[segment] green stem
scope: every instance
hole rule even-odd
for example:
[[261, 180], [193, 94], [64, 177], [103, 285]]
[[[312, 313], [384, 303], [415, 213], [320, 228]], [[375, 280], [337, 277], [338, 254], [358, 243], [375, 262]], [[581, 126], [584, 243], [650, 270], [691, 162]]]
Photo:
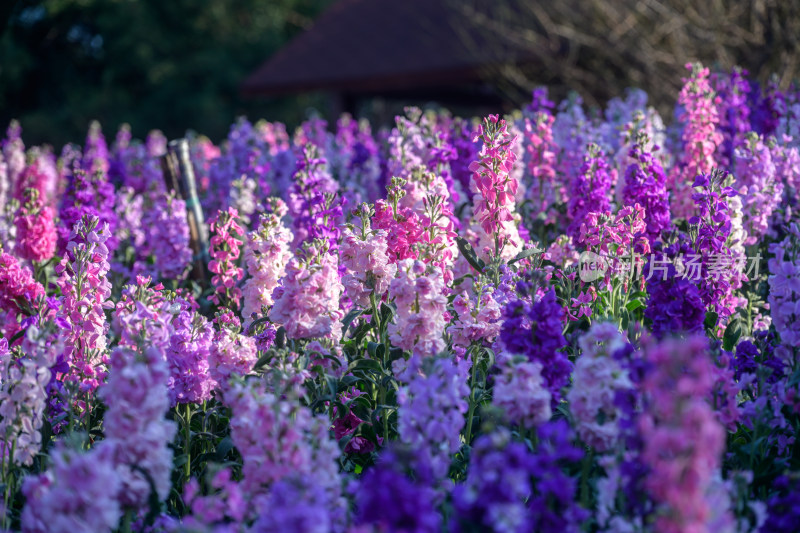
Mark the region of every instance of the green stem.
[[475, 392], [476, 386], [476, 375], [478, 363], [479, 360], [477, 350], [473, 350], [473, 359], [471, 372], [470, 391], [470, 397], [466, 431], [465, 436], [466, 444], [470, 445], [471, 441], [473, 421], [476, 404]]
[[380, 316], [375, 295], [374, 290], [370, 295], [370, 302], [374, 321], [377, 329], [376, 338], [376, 342], [382, 342], [381, 334], [382, 330]]
[[581, 482], [581, 505], [588, 510], [589, 506], [589, 477], [593, 460], [593, 450], [591, 449], [584, 455], [582, 467]]
[[123, 516], [122, 523], [120, 529], [121, 533], [130, 533], [132, 530], [132, 520], [133, 516], [132, 511], [126, 511]]
[[184, 428], [185, 432], [185, 448], [187, 457], [185, 465], [185, 476], [188, 481], [191, 477], [191, 424], [192, 412], [191, 403], [185, 403], [185, 410]]
[[386, 391], [385, 387], [381, 387], [380, 396], [381, 396], [380, 401], [381, 405], [384, 406], [382, 417], [383, 432], [384, 446], [388, 445], [388, 411], [385, 407], [386, 403]]
[[16, 439], [13, 440], [7, 462], [3, 461], [4, 466], [3, 477], [3, 481], [5, 485], [4, 490], [4, 502], [3, 527], [7, 529], [10, 524], [8, 522], [8, 514], [10, 498], [15, 484], [15, 481], [13, 477], [13, 461], [16, 445]]
[[[204, 434], [208, 432], [208, 417], [206, 416], [207, 402], [205, 399], [202, 404], [202, 421], [201, 428]], [[211, 449], [210, 444], [211, 444], [208, 439], [204, 439], [204, 443], [203, 448], [204, 453], [208, 453]]]

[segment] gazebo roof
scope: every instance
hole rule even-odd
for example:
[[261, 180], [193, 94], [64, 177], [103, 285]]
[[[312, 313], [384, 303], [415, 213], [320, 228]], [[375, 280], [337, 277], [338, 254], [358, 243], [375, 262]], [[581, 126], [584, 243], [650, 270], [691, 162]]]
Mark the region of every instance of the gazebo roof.
[[526, 53], [488, 40], [486, 35], [457, 8], [459, 0], [339, 0], [322, 14], [308, 30], [299, 35], [265, 62], [241, 84], [242, 93], [250, 95], [276, 95], [317, 90], [331, 90], [358, 93], [402, 90], [461, 84], [480, 80], [483, 69], [492, 64], [525, 60]]

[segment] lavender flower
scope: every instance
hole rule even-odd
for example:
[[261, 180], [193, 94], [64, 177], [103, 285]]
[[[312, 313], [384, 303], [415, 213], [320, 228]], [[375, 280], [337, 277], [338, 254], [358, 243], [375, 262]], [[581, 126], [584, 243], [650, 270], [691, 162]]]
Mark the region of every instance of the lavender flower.
[[775, 256], [769, 260], [770, 275], [768, 280], [770, 289], [769, 301], [774, 325], [781, 339], [780, 356], [788, 363], [794, 360], [795, 355], [800, 347], [800, 250], [798, 246], [800, 239], [800, 232], [797, 225], [793, 225], [785, 239], [779, 243], [770, 244], [770, 250]]
[[583, 164], [571, 184], [570, 191], [570, 197], [567, 208], [571, 221], [566, 233], [576, 239], [580, 238], [580, 226], [586, 222], [587, 215], [592, 212], [606, 212], [610, 207], [609, 189], [616, 181], [617, 173], [616, 169], [610, 169], [604, 153], [597, 144], [589, 143]]
[[573, 365], [561, 350], [568, 344], [562, 333], [562, 318], [565, 312], [556, 299], [555, 291], [551, 289], [540, 298], [532, 303], [523, 299], [511, 300], [504, 309], [504, 321], [500, 333], [500, 342], [508, 353], [524, 355], [531, 361], [541, 363], [546, 388], [550, 391], [554, 408], [561, 399], [561, 389], [568, 384]]
[[110, 449], [102, 447], [87, 453], [78, 453], [59, 443], [51, 454], [53, 465], [49, 471], [38, 476], [26, 478], [23, 483], [22, 492], [27, 502], [21, 516], [22, 530], [29, 533], [72, 533], [76, 531], [111, 531], [116, 529], [122, 516], [122, 510], [117, 498], [122, 485], [110, 457]]
[[[464, 366], [467, 362], [455, 363], [447, 359], [435, 359], [426, 364], [427, 374], [414, 374], [406, 387], [399, 392], [398, 428], [401, 441], [416, 450], [418, 455], [414, 466], [418, 468], [430, 468], [434, 479], [441, 480], [445, 478], [453, 455], [460, 447], [460, 433], [465, 423], [465, 417], [468, 407], [467, 397], [470, 393], [466, 381], [467, 371]], [[410, 364], [414, 364], [415, 356]]]
[[767, 533], [788, 533], [795, 530], [800, 520], [800, 482], [795, 478], [783, 474], [774, 481], [772, 488], [777, 490], [768, 501], [767, 519], [758, 532]]
[[165, 352], [170, 371], [170, 377], [168, 381], [171, 403], [200, 403], [211, 398], [211, 392], [215, 387], [215, 383], [210, 374], [209, 360], [213, 342], [214, 332], [210, 323], [201, 315], [189, 309], [183, 309], [176, 315], [172, 324], [174, 329]]
[[666, 187], [666, 176], [662, 165], [654, 155], [656, 148], [651, 151], [646, 148], [649, 143], [648, 137], [644, 134], [640, 134], [637, 138], [628, 155], [633, 161], [627, 168], [624, 178], [625, 182], [622, 194], [623, 204], [628, 205], [640, 204], [645, 210], [647, 228], [646, 232], [651, 245], [658, 239], [663, 232], [671, 227], [669, 204], [669, 197]]
[[552, 415], [550, 391], [546, 388], [542, 374], [542, 365], [537, 361], [531, 362], [526, 359], [518, 361], [519, 356], [504, 355], [498, 363], [501, 373], [495, 379], [493, 390], [493, 404], [503, 410], [510, 421], [524, 429], [534, 428], [548, 421]]
[[19, 357], [19, 353], [9, 351], [7, 339], [0, 339], [0, 418], [0, 433], [3, 437], [0, 450], [3, 460], [16, 465], [31, 465], [35, 456], [40, 450], [42, 443], [41, 430], [47, 395], [45, 389], [51, 377], [49, 367], [37, 364], [34, 360], [24, 357]]
[[153, 195], [153, 203], [150, 209], [145, 211], [142, 223], [145, 228], [149, 229], [147, 244], [155, 260], [155, 269], [162, 279], [182, 279], [186, 273], [192, 259], [193, 253], [189, 245], [189, 229], [185, 202], [181, 199], [177, 198], [174, 193], [157, 193]]
[[319, 156], [318, 149], [313, 146], [306, 146], [303, 151], [303, 157], [297, 160], [297, 169], [293, 177], [293, 183], [288, 192], [288, 200], [289, 212], [293, 219], [292, 228], [294, 239], [292, 246], [296, 248], [303, 242], [318, 238], [326, 240], [332, 253], [336, 250], [339, 233], [338, 225], [342, 216], [342, 202], [336, 198], [338, 186], [327, 171], [327, 161]]
[[588, 513], [575, 503], [576, 482], [561, 470], [561, 463], [579, 461], [582, 456], [581, 450], [571, 445], [568, 424], [562, 420], [546, 424], [539, 429], [540, 445], [533, 454], [522, 443], [512, 442], [508, 431], [501, 429], [477, 439], [472, 453], [468, 477], [465, 483], [456, 487], [453, 494], [453, 499], [456, 516], [451, 526], [451, 532], [470, 531], [469, 526], [477, 526], [481, 531], [514, 532], [534, 531], [548, 533], [578, 532]]
[[592, 325], [591, 329], [578, 341], [582, 353], [576, 363], [572, 386], [567, 395], [571, 412], [576, 422], [576, 430], [582, 441], [600, 452], [606, 452], [615, 447], [619, 438], [618, 418], [622, 415], [614, 402], [618, 390], [634, 388], [625, 370], [612, 356], [614, 352], [624, 347], [626, 343], [615, 324], [598, 322]]
[[354, 521], [357, 526], [368, 526], [381, 531], [401, 533], [433, 533], [441, 530], [441, 518], [433, 504], [435, 498], [431, 493], [432, 489], [418, 477], [415, 482], [401, 471], [404, 455], [392, 448], [382, 452], [376, 465], [367, 471], [357, 484], [355, 498], [357, 509]]

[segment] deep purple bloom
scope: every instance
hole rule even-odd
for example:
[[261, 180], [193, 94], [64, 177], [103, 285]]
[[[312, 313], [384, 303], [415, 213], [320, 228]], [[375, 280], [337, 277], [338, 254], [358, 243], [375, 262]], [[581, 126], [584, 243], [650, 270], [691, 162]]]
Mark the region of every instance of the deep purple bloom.
[[690, 281], [678, 275], [674, 267], [670, 265], [665, 280], [661, 277], [662, 273], [656, 272], [648, 283], [649, 299], [644, 314], [645, 318], [652, 321], [652, 332], [658, 338], [662, 338], [670, 334], [695, 332], [702, 331], [706, 309], [696, 285]]
[[576, 241], [580, 236], [580, 228], [582, 224], [586, 223], [588, 214], [594, 212], [604, 212], [609, 210], [610, 203], [609, 190], [616, 181], [617, 174], [616, 169], [610, 168], [604, 152], [595, 143], [590, 143], [587, 149], [582, 166], [572, 181], [567, 209], [571, 222], [566, 232]]
[[798, 524], [800, 524], [800, 480], [784, 475], [777, 478], [773, 483], [772, 488], [779, 490], [768, 500], [767, 520], [758, 531], [762, 533], [788, 533], [797, 531]]
[[651, 152], [646, 148], [648, 141], [646, 137], [641, 137], [631, 149], [628, 156], [635, 161], [629, 165], [625, 173], [625, 182], [622, 194], [624, 205], [633, 205], [637, 203], [645, 209], [646, 232], [651, 245], [658, 239], [662, 232], [669, 229], [671, 225], [669, 205], [669, 195], [666, 188], [666, 174], [660, 162], [653, 154], [657, 147]]
[[376, 527], [378, 531], [389, 533], [433, 533], [441, 530], [441, 518], [433, 504], [432, 489], [418, 478], [414, 482], [400, 470], [402, 462], [395, 451], [390, 449], [383, 452], [377, 465], [368, 470], [358, 483], [355, 498], [357, 508], [355, 520], [356, 525]]
[[529, 360], [541, 362], [543, 368], [542, 372], [546, 385], [552, 396], [553, 408], [560, 402], [561, 389], [568, 384], [573, 365], [569, 360], [566, 354], [561, 351], [568, 343], [562, 333], [562, 318], [565, 312], [556, 299], [555, 291], [551, 289], [539, 300], [532, 303], [523, 299], [510, 300], [504, 310], [504, 321], [500, 333], [500, 341], [509, 353], [527, 356]]
[[455, 516], [450, 526], [452, 533], [470, 532], [469, 526], [477, 526], [479, 531], [514, 532], [570, 533], [580, 531], [581, 524], [588, 516], [588, 512], [576, 503], [576, 481], [562, 471], [563, 464], [579, 461], [584, 453], [572, 444], [569, 426], [563, 419], [545, 424], [539, 428], [539, 447], [532, 453], [523, 443], [510, 441], [510, 433], [503, 429], [480, 437], [476, 442], [472, 452], [468, 477], [465, 483], [457, 486], [453, 493]]

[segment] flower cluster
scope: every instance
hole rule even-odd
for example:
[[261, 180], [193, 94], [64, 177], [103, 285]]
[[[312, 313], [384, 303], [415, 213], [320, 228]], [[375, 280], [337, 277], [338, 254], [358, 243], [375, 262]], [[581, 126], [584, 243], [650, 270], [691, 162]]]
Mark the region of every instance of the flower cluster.
[[16, 464], [31, 465], [35, 456], [39, 453], [42, 443], [41, 429], [46, 402], [46, 387], [51, 378], [49, 368], [39, 365], [32, 359], [18, 358], [16, 353], [9, 351], [7, 339], [0, 339], [0, 418], [0, 432], [3, 436], [0, 452], [4, 461]]
[[552, 131], [554, 117], [548, 112], [539, 111], [532, 119], [525, 117], [522, 129], [522, 138], [525, 148], [523, 162], [527, 173], [531, 178], [526, 190], [526, 198], [533, 203], [533, 211], [547, 213], [546, 219], [551, 222], [555, 222], [554, 206], [562, 195], [559, 184], [556, 178], [556, 153], [557, 149], [554, 145]]
[[493, 404], [502, 409], [509, 421], [523, 428], [535, 428], [548, 421], [552, 417], [551, 400], [551, 392], [546, 388], [542, 374], [542, 364], [538, 362], [531, 362], [524, 359], [517, 361], [517, 357], [505, 356], [499, 365], [501, 373], [495, 377], [493, 393]]
[[525, 501], [533, 491], [531, 479], [534, 472], [535, 459], [522, 443], [511, 441], [509, 432], [501, 430], [493, 434], [481, 436], [474, 444], [468, 478], [466, 483], [457, 487], [453, 496], [456, 515], [453, 531], [462, 531], [458, 521], [479, 525], [484, 531], [503, 532], [520, 532], [533, 530], [533, 522], [530, 509], [526, 506]]
[[687, 64], [686, 68], [691, 71], [691, 77], [686, 79], [678, 101], [684, 107], [682, 139], [684, 144], [683, 151], [680, 155], [680, 161], [669, 175], [669, 181], [672, 194], [671, 201], [673, 216], [689, 218], [693, 211], [691, 196], [691, 185], [696, 175], [709, 173], [716, 166], [714, 155], [724, 136], [716, 129], [719, 122], [718, 99], [709, 80], [710, 70], [698, 64]]
[[254, 339], [241, 333], [241, 325], [239, 320], [229, 309], [218, 314], [214, 321], [217, 327], [208, 355], [209, 376], [224, 392], [227, 388], [229, 380], [234, 376], [244, 376], [251, 372], [258, 358], [256, 346]]
[[41, 263], [52, 258], [56, 250], [57, 233], [53, 218], [53, 211], [49, 206], [45, 205], [38, 190], [30, 188], [25, 190], [25, 202], [19, 210], [15, 219], [15, 225], [17, 230], [16, 239], [15, 253], [19, 258]]
[[289, 338], [296, 339], [315, 337], [339, 337], [341, 333], [341, 319], [344, 315], [340, 308], [339, 303], [343, 291], [343, 287], [339, 278], [337, 257], [328, 252], [327, 245], [324, 241], [314, 241], [303, 246], [303, 255], [294, 257], [286, 267], [286, 272], [281, 285], [273, 293], [274, 304], [269, 314], [270, 321], [283, 325]]
[[419, 473], [414, 481], [402, 471], [403, 462], [401, 454], [391, 448], [381, 453], [378, 463], [364, 475], [358, 484], [355, 500], [357, 504], [357, 514], [354, 521], [357, 525], [352, 531], [365, 533], [374, 530], [428, 532], [437, 531], [441, 525], [441, 519], [434, 505], [434, 497], [431, 493], [431, 489], [422, 482]]
[[138, 510], [147, 508], [152, 486], [160, 502], [166, 499], [171, 488], [172, 451], [169, 446], [176, 432], [176, 423], [164, 419], [165, 414], [170, 405], [167, 386], [168, 370], [162, 349], [155, 346], [143, 346], [141, 351], [124, 348], [116, 348], [111, 355], [109, 381], [98, 393], [107, 406], [104, 418], [105, 438], [99, 447], [110, 449], [110, 457], [116, 468], [120, 483], [118, 498], [123, 507]]
[[699, 255], [699, 268], [707, 274], [701, 275], [698, 284], [704, 303], [716, 311], [723, 319], [732, 315], [735, 311], [738, 301], [733, 292], [747, 279], [740, 268], [734, 268], [744, 260], [743, 250], [727, 246], [733, 228], [727, 198], [735, 195], [735, 191], [725, 185], [725, 175], [717, 170], [708, 175], [699, 174], [693, 184], [699, 191], [692, 195], [699, 214], [689, 219], [694, 235], [694, 252]]
[[0, 307], [7, 312], [17, 312], [35, 305], [39, 297], [44, 295], [44, 287], [34, 279], [33, 274], [29, 268], [20, 264], [15, 256], [4, 252], [0, 251]]
[[628, 155], [632, 161], [625, 171], [622, 198], [625, 205], [641, 205], [645, 212], [646, 232], [651, 245], [671, 226], [670, 213], [666, 183], [666, 176], [662, 165], [650, 150], [646, 148], [649, 142], [647, 135], [642, 133], [637, 138]]
[[770, 289], [769, 302], [775, 327], [781, 338], [781, 344], [778, 350], [784, 360], [788, 362], [796, 360], [796, 355], [800, 346], [800, 232], [797, 225], [793, 225], [785, 239], [779, 243], [770, 244], [770, 250], [775, 256], [769, 260], [770, 275], [768, 279]]
[[389, 284], [394, 277], [398, 267], [389, 261], [389, 256], [387, 252], [387, 233], [383, 230], [371, 230], [369, 224], [369, 217], [371, 210], [367, 205], [361, 205], [358, 212], [362, 219], [361, 227], [354, 230], [345, 227], [342, 236], [342, 240], [339, 250], [340, 265], [346, 269], [342, 281], [347, 295], [356, 306], [366, 308], [370, 307], [370, 298], [373, 294], [376, 300], [380, 300], [389, 288]]
[[299, 247], [301, 243], [317, 239], [326, 240], [330, 250], [335, 250], [339, 235], [339, 224], [342, 213], [341, 201], [336, 198], [338, 183], [332, 179], [327, 168], [327, 161], [319, 156], [319, 146], [308, 145], [303, 148], [302, 157], [297, 160], [297, 169], [293, 177], [293, 183], [288, 193], [288, 206], [292, 219], [292, 229], [294, 236], [293, 247]]
[[470, 165], [470, 169], [473, 173], [473, 180], [478, 193], [476, 198], [474, 214], [479, 220], [482, 228], [488, 234], [496, 234], [503, 223], [511, 221], [511, 211], [514, 205], [518, 182], [509, 175], [517, 157], [513, 149], [517, 139], [510, 134], [506, 122], [495, 115], [490, 115], [479, 128], [475, 141], [482, 140], [483, 146], [479, 155], [480, 159]]
[[750, 245], [755, 243], [769, 230], [769, 221], [773, 211], [781, 204], [783, 193], [783, 184], [777, 174], [777, 169], [772, 157], [772, 152], [762, 139], [754, 133], [747, 137], [747, 142], [742, 146], [736, 149], [734, 153], [734, 162], [737, 178], [736, 183], [740, 196], [743, 200], [743, 210], [745, 226], [748, 237], [744, 244]]
[[270, 307], [273, 303], [272, 294], [283, 276], [287, 265], [292, 256], [289, 245], [292, 240], [292, 233], [281, 223], [281, 219], [286, 213], [286, 204], [278, 198], [271, 198], [266, 203], [266, 209], [261, 215], [256, 229], [248, 232], [244, 255], [248, 278], [243, 287], [244, 302], [242, 312], [245, 328], [251, 323], [254, 315], [260, 314], [263, 307]]
[[656, 525], [659, 531], [687, 531], [703, 527], [710, 513], [707, 496], [713, 473], [719, 466], [725, 443], [724, 429], [716, 419], [708, 402], [714, 382], [715, 373], [708, 351], [708, 340], [696, 334], [684, 341], [668, 340], [649, 346], [646, 351], [646, 359], [653, 368], [643, 381], [642, 388], [649, 401], [639, 423], [645, 441], [641, 459], [652, 469], [645, 485], [653, 498], [661, 507], [658, 511]]
[[445, 345], [442, 335], [446, 325], [445, 316], [447, 299], [444, 294], [444, 280], [438, 271], [429, 272], [424, 263], [418, 260], [405, 259], [398, 263], [398, 276], [391, 281], [389, 288], [389, 297], [393, 299], [397, 307], [396, 321], [390, 324], [388, 329], [391, 341], [398, 347], [426, 356], [434, 355], [442, 350]]
[[[203, 136], [187, 136], [195, 183], [182, 158], [179, 184], [161, 166], [168, 139], [156, 130], [141, 142], [123, 125], [111, 147], [95, 122], [83, 147], [25, 147], [15, 122], [0, 143], [0, 487], [4, 488], [0, 531], [180, 531], [330, 533], [519, 531], [572, 532], [794, 531], [797, 520], [800, 326], [800, 92], [749, 82], [741, 70], [715, 77], [697, 65], [681, 92], [675, 122], [666, 124], [636, 88], [590, 111], [575, 94], [556, 106], [538, 89], [530, 106], [511, 115], [474, 121], [410, 107], [385, 131], [345, 114], [331, 129], [318, 117], [306, 121], [291, 135], [283, 124], [238, 119], [219, 147]], [[187, 144], [171, 143], [185, 157]]]
[[[281, 398], [281, 391], [267, 392], [255, 382], [242, 383], [237, 381], [225, 394], [225, 400], [235, 415], [231, 423], [231, 436], [243, 459], [241, 490], [245, 498], [262, 502], [266, 506], [270, 502], [282, 501], [284, 505], [303, 505], [305, 498], [291, 502], [286, 500], [287, 483], [305, 483], [313, 474], [314, 486], [305, 485], [310, 491], [319, 490], [318, 497], [322, 498], [319, 507], [328, 523], [334, 525], [326, 530], [338, 530], [335, 525], [342, 520], [343, 501], [336, 463], [339, 453], [336, 443], [330, 439], [327, 426], [321, 419], [312, 416], [310, 410], [292, 401], [292, 394], [288, 393], [288, 398]], [[295, 519], [300, 519], [303, 515], [295, 515]]]
[[214, 337], [213, 327], [206, 318], [189, 308], [183, 308], [175, 317], [172, 323], [173, 331], [165, 351], [166, 358], [169, 365], [170, 375], [168, 382], [171, 403], [200, 403], [210, 399], [215, 383], [211, 377], [209, 363]]
[[542, 368], [541, 372], [547, 389], [551, 395], [553, 406], [557, 405], [561, 397], [561, 389], [568, 384], [573, 365], [562, 350], [567, 344], [562, 332], [562, 325], [564, 310], [556, 299], [555, 292], [552, 289], [532, 303], [523, 299], [509, 301], [504, 310], [504, 319], [499, 338], [507, 353], [523, 355], [533, 362], [538, 362]]
[[625, 347], [625, 341], [614, 324], [598, 322], [578, 341], [582, 353], [575, 365], [572, 388], [568, 392], [567, 397], [576, 425], [576, 430], [581, 440], [599, 452], [605, 452], [614, 448], [619, 438], [618, 420], [621, 416], [615, 403], [617, 391], [632, 388], [633, 384], [630, 380], [625, 369], [612, 357], [615, 351]]
[[52, 466], [45, 474], [25, 479], [22, 490], [27, 502], [21, 517], [23, 531], [34, 533], [67, 533], [77, 531], [112, 531], [118, 527], [122, 514], [122, 509], [117, 499], [122, 484], [110, 460], [110, 448], [103, 448], [96, 452], [81, 453], [60, 445], [51, 452]]
[[210, 241], [211, 250], [210, 254], [212, 259], [209, 263], [208, 268], [214, 275], [211, 280], [216, 292], [209, 298], [215, 303], [220, 305], [224, 302], [229, 302], [237, 307], [241, 296], [241, 289], [236, 286], [238, 282], [243, 276], [243, 272], [236, 262], [240, 254], [240, 242], [238, 238], [243, 235], [243, 230], [237, 221], [238, 212], [232, 207], [225, 211], [219, 211], [216, 217], [209, 222], [209, 228], [214, 234]]
[[590, 213], [607, 211], [610, 205], [609, 190], [616, 181], [617, 177], [616, 169], [610, 169], [605, 155], [599, 146], [595, 144], [590, 144], [587, 149], [583, 164], [570, 187], [570, 198], [567, 207], [571, 222], [566, 232], [575, 240], [580, 236], [581, 227], [585, 222], [587, 217]]
[[187, 220], [187, 214], [185, 202], [173, 193], [157, 193], [150, 209], [145, 211], [142, 223], [144, 227], [149, 229], [148, 245], [154, 258], [157, 273], [161, 279], [183, 279], [194, 254], [190, 246], [190, 232]]
[[453, 301], [454, 308], [458, 316], [451, 326], [447, 327], [447, 331], [452, 337], [453, 345], [466, 348], [474, 342], [484, 342], [491, 343], [500, 332], [502, 310], [492, 294], [493, 287], [486, 285], [477, 285], [473, 287], [475, 295], [472, 299], [465, 293], [458, 294]]
[[465, 422], [464, 417], [468, 408], [467, 398], [469, 391], [466, 380], [467, 375], [466, 362], [456, 363], [444, 358], [434, 360], [423, 366], [428, 374], [417, 374], [412, 376], [407, 386], [401, 391], [399, 399], [399, 430], [401, 441], [415, 450], [417, 456], [414, 462], [415, 469], [430, 472], [434, 480], [439, 481], [446, 477], [452, 456], [460, 447], [460, 432]]
[[716, 158], [721, 166], [729, 166], [733, 160], [734, 152], [744, 141], [747, 134], [751, 129], [748, 101], [751, 91], [750, 84], [747, 79], [748, 71], [735, 66], [727, 76], [723, 74], [716, 76], [715, 90], [719, 96], [719, 124], [718, 128], [722, 136], [722, 142], [718, 148], [718, 153]]
[[521, 443], [511, 441], [509, 432], [502, 430], [481, 437], [475, 444], [467, 480], [454, 491], [455, 518], [452, 531], [465, 531], [461, 523], [480, 525], [482, 530], [501, 532], [541, 531], [551, 533], [580, 531], [587, 512], [575, 503], [576, 484], [560, 470], [559, 463], [579, 461], [583, 452], [571, 444], [567, 424], [561, 421], [547, 424], [539, 428], [540, 448], [533, 454]]
[[104, 309], [113, 305], [108, 302], [111, 295], [111, 285], [107, 278], [110, 266], [107, 259], [110, 252], [105, 244], [110, 237], [109, 227], [105, 225], [98, 229], [99, 220], [95, 217], [86, 216], [76, 225], [66, 249], [68, 253], [56, 267], [56, 272], [60, 274], [58, 283], [62, 293], [61, 312], [71, 327], [66, 343], [65, 358], [70, 364], [70, 380], [78, 381], [83, 390], [95, 390], [103, 380], [102, 369], [97, 368], [105, 361], [107, 342], [107, 324]]

